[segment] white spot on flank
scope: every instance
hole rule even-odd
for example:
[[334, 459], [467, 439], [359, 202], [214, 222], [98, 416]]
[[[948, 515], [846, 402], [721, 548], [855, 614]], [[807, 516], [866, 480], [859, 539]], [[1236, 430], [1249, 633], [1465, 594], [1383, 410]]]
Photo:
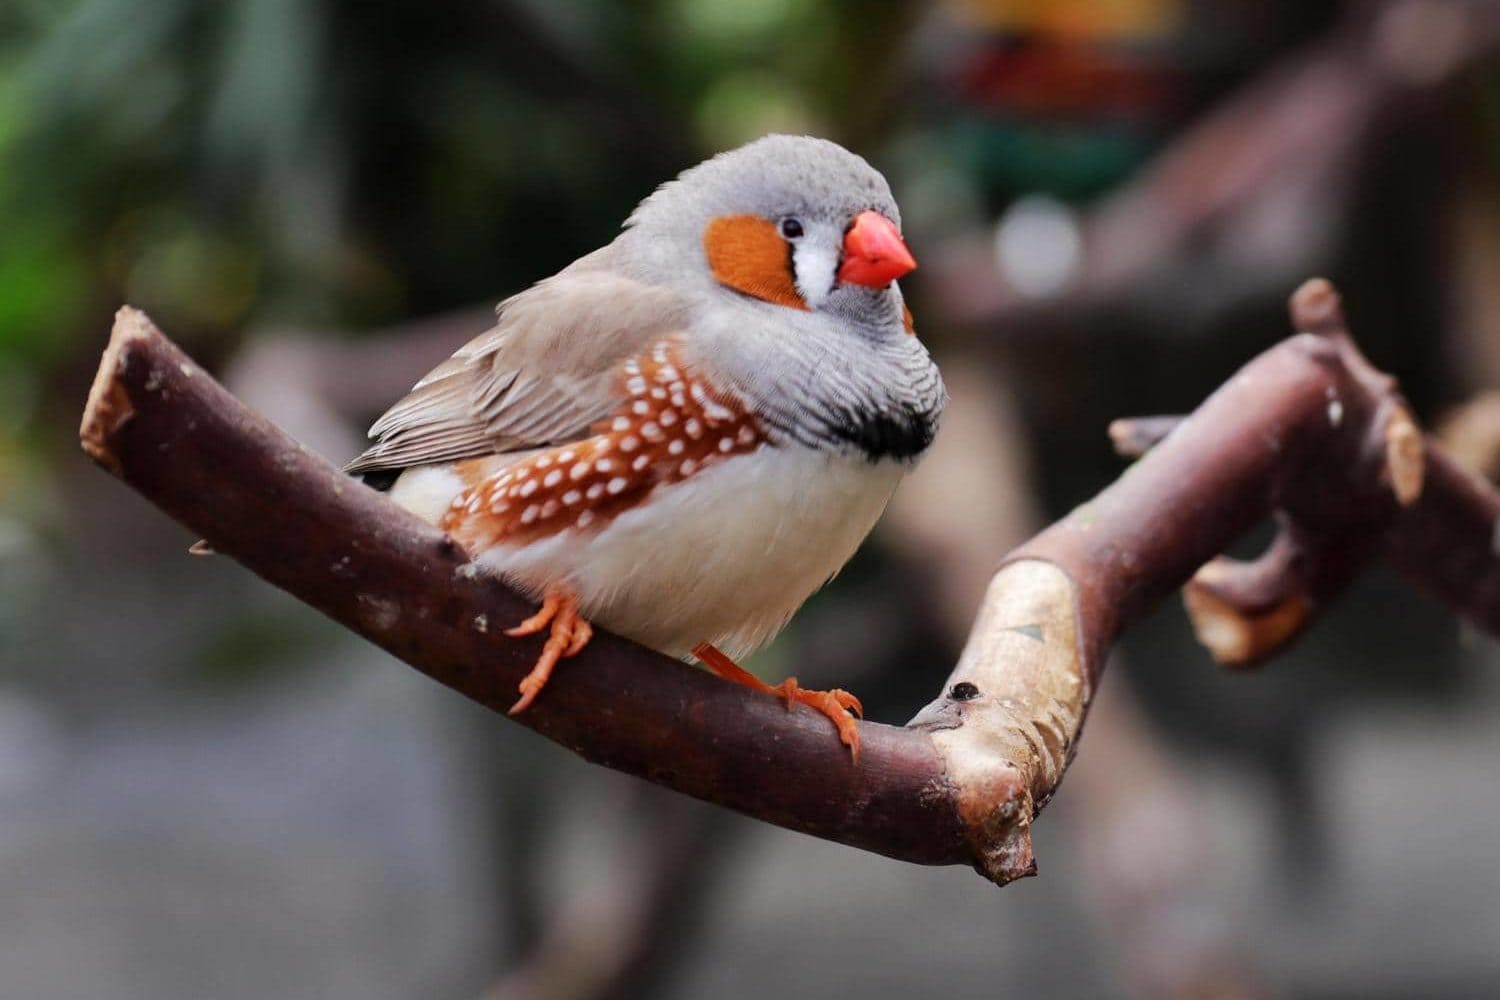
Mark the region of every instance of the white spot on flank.
[[545, 468], [552, 464], [553, 458], [548, 454], [544, 453], [538, 456], [535, 461], [535, 467], [539, 469]]
[[733, 419], [734, 413], [726, 408], [712, 401], [708, 401], [704, 406], [704, 411], [707, 418], [711, 421], [727, 421]]
[[671, 383], [679, 380], [680, 376], [675, 367], [669, 364], [665, 364], [657, 371], [657, 380], [663, 383]]
[[647, 441], [654, 442], [662, 440], [663, 436], [662, 432], [657, 423], [649, 421], [642, 425], [640, 429], [640, 433]]
[[596, 500], [600, 498], [604, 491], [603, 484], [595, 483], [587, 488], [586, 495], [589, 500]]
[[706, 394], [701, 384], [695, 381], [690, 384], [690, 392], [695, 401], [700, 405], [706, 404], [707, 398]]
[[659, 423], [664, 427], [669, 427], [675, 424], [678, 418], [677, 411], [670, 409], [665, 409], [658, 415]]
[[593, 521], [595, 517], [592, 511], [585, 510], [580, 512], [575, 522], [578, 527], [585, 527]]
[[580, 461], [572, 467], [569, 474], [571, 479], [575, 481], [580, 479], [587, 475], [591, 468], [591, 463], [587, 461]]
[[667, 393], [665, 389], [658, 387], [654, 387], [650, 394], [652, 398], [659, 400], [665, 400], [667, 396]]
[[563, 472], [559, 469], [554, 469], [545, 476], [542, 483], [546, 487], [553, 487], [560, 483], [563, 477]]
[[616, 495], [624, 491], [628, 484], [627, 480], [622, 477], [615, 477], [608, 482], [607, 489], [610, 494]]
[[563, 504], [571, 506], [579, 502], [582, 498], [582, 494], [579, 490], [573, 489], [563, 494], [562, 499]]
[[490, 513], [499, 514], [503, 513], [509, 509], [510, 505], [502, 499], [497, 498], [490, 504]]
[[645, 380], [639, 376], [633, 376], [627, 380], [626, 385], [629, 392], [633, 395], [642, 395], [646, 390], [647, 386]]
[[535, 480], [528, 479], [519, 489], [519, 495], [522, 497], [529, 497], [537, 490], [537, 484]]
[[640, 373], [639, 363], [634, 359], [628, 359], [624, 365], [624, 369], [628, 375], [635, 375]]
[[537, 519], [539, 512], [538, 506], [533, 504], [526, 507], [521, 516], [520, 520], [522, 524], [529, 524], [533, 522]]
[[1336, 428], [1340, 426], [1343, 414], [1343, 406], [1340, 400], [1334, 399], [1328, 403], [1327, 412], [1329, 421], [1331, 427]]
[[637, 449], [640, 443], [639, 439], [632, 435], [624, 438], [620, 441], [619, 445], [622, 451], [629, 453]]
[[668, 443], [668, 453], [674, 456], [681, 454], [685, 447], [684, 443], [679, 439], [674, 439]]
[[733, 449], [734, 445], [733, 439], [729, 437], [722, 437], [717, 445], [720, 452], [727, 453]]
[[695, 418], [690, 418], [684, 423], [684, 428], [689, 437], [696, 440], [702, 435], [702, 424]]
[[559, 510], [560, 506], [559, 502], [555, 499], [548, 499], [542, 506], [540, 515], [544, 518], [548, 518], [552, 516]]
[[637, 400], [632, 406], [632, 411], [639, 415], [647, 415], [650, 411], [650, 406], [645, 400]]
[[689, 458], [684, 460], [679, 467], [679, 471], [682, 476], [691, 476], [697, 467], [697, 463], [693, 459]]
[[597, 468], [601, 472], [610, 472], [613, 468], [614, 465], [613, 460], [605, 458], [606, 459], [600, 459], [595, 463]]
[[644, 470], [651, 460], [647, 454], [641, 454], [632, 463], [632, 468], [636, 471], [640, 471]]
[[611, 425], [611, 429], [616, 432], [622, 432], [628, 430], [632, 427], [632, 422], [629, 417], [621, 416], [616, 416]]
[[575, 450], [568, 448], [561, 452], [558, 456], [558, 462], [561, 464], [565, 464], [574, 460], [576, 456]]
[[747, 446], [754, 443], [756, 435], [753, 429], [748, 425], [743, 425], [740, 429], [737, 435], [737, 439], [740, 444]]

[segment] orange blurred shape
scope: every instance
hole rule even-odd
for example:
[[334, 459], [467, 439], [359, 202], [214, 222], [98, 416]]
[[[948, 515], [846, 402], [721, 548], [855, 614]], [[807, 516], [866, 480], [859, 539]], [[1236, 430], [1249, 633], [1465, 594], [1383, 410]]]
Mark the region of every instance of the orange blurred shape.
[[970, 25], [990, 30], [1043, 34], [1080, 40], [1133, 42], [1157, 40], [1176, 32], [1183, 22], [1186, 12], [1186, 0], [947, 0], [947, 5], [957, 18]]

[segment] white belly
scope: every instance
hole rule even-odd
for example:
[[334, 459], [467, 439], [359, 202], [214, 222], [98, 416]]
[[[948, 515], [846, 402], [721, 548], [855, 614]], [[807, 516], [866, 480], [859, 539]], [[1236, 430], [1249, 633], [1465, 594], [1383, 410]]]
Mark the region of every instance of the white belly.
[[[904, 472], [903, 465], [792, 447], [768, 448], [718, 464], [679, 484], [660, 488], [646, 501], [592, 534], [565, 533], [521, 546], [497, 546], [476, 555], [478, 564], [536, 595], [549, 583], [564, 582], [577, 593], [583, 615], [601, 626], [672, 655], [685, 656], [698, 642], [709, 641], [735, 658], [746, 654], [775, 635], [804, 601], [846, 563], [876, 522]], [[450, 477], [451, 496], [457, 494], [457, 477]]]

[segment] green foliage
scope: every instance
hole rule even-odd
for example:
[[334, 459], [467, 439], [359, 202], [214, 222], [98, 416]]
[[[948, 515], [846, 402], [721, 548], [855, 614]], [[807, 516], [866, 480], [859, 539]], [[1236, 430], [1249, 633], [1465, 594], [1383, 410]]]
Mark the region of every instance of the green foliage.
[[607, 238], [630, 205], [662, 178], [703, 153], [775, 128], [844, 133], [862, 126], [847, 96], [874, 85], [909, 5], [818, 0], [657, 0], [641, 3], [434, 0], [420, 5], [369, 5], [326, 0], [151, 0], [12, 0], [0, 23], [0, 363], [50, 366], [64, 361], [104, 311], [126, 298], [151, 310], [183, 336], [231, 336], [248, 324], [270, 321], [330, 327], [368, 325], [502, 295]]

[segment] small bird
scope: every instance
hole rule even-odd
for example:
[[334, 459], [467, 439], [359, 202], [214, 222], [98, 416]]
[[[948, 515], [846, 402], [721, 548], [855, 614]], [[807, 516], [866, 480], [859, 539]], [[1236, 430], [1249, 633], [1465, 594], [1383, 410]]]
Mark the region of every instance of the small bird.
[[770, 135], [690, 168], [640, 202], [614, 241], [498, 305], [496, 324], [422, 378], [368, 432], [375, 443], [346, 468], [451, 535], [481, 568], [534, 597], [541, 608], [507, 635], [549, 634], [511, 712], [530, 706], [560, 661], [588, 644], [594, 623], [672, 656], [698, 659], [719, 675], [827, 715], [857, 758], [859, 701], [843, 690], [802, 690], [793, 677], [772, 688], [734, 663], [777, 634], [804, 600], [837, 573], [872, 528], [900, 480], [931, 443], [947, 396], [936, 366], [916, 336], [896, 280], [917, 266], [900, 233], [899, 212], [884, 178], [862, 158], [822, 138]]

